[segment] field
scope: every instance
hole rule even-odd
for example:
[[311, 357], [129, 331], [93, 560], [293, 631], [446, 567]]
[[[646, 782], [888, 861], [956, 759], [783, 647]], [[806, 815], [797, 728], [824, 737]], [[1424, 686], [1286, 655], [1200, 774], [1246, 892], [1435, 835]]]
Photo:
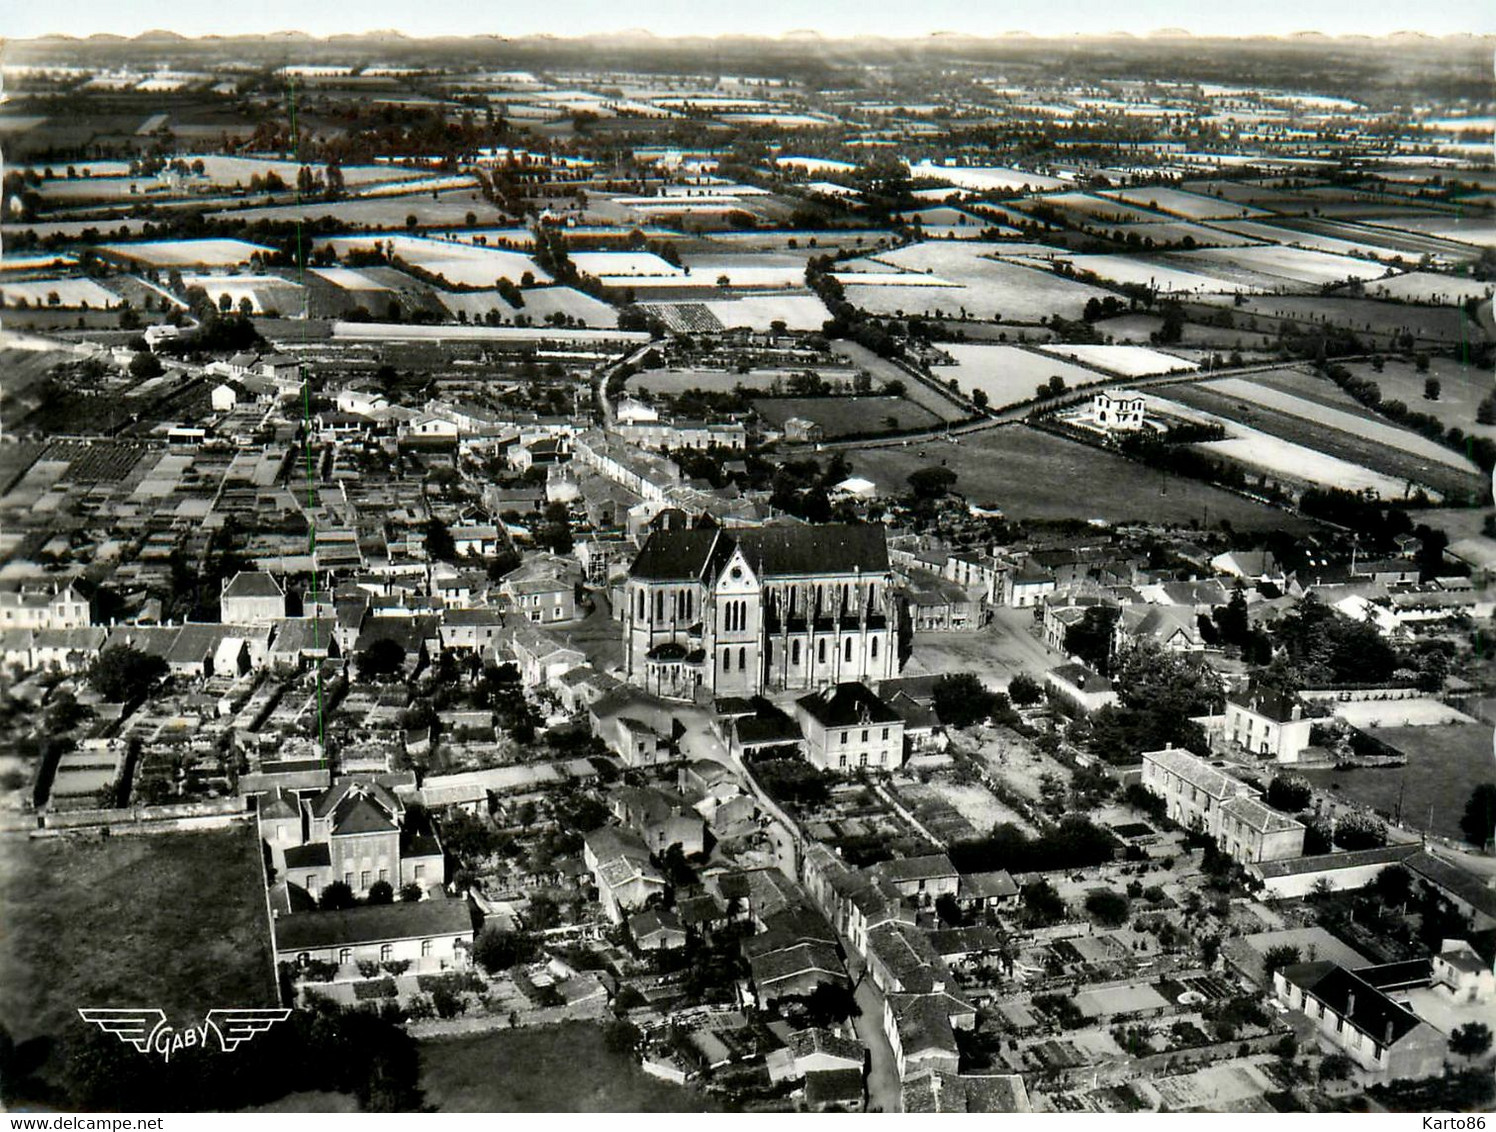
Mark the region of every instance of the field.
[[[1358, 377], [1376, 381], [1385, 400], [1399, 399], [1414, 410], [1435, 416], [1446, 427], [1458, 426], [1468, 434], [1496, 437], [1496, 425], [1476, 424], [1476, 411], [1481, 400], [1496, 391], [1496, 377], [1488, 370], [1461, 364], [1453, 359], [1431, 358], [1428, 374], [1419, 374], [1414, 366], [1391, 356], [1379, 375], [1369, 363], [1350, 364], [1346, 367]], [[1423, 398], [1426, 377], [1436, 378], [1441, 385], [1439, 400], [1431, 401]]]
[[1389, 815], [1394, 814], [1401, 794], [1403, 825], [1460, 840], [1459, 821], [1473, 787], [1496, 778], [1492, 762], [1492, 727], [1474, 723], [1443, 726], [1379, 727], [1372, 734], [1407, 756], [1407, 767], [1309, 770], [1302, 773], [1318, 788], [1329, 788], [1337, 795], [1370, 807]]
[[1271, 295], [1246, 298], [1235, 314], [1238, 325], [1256, 317], [1260, 329], [1273, 330], [1280, 318], [1303, 324], [1323, 321], [1343, 327], [1357, 334], [1382, 338], [1411, 332], [1417, 340], [1457, 343], [1478, 333], [1460, 309], [1448, 307], [1422, 306], [1340, 296], [1315, 296]]
[[271, 252], [270, 248], [234, 239], [189, 239], [185, 240], [152, 241], [126, 244], [100, 244], [99, 251], [153, 267], [184, 267], [188, 266], [227, 267], [245, 264], [257, 253]]
[[[990, 256], [999, 246], [972, 241], [923, 242], [877, 256], [877, 264], [945, 281], [955, 286], [918, 286], [919, 279], [902, 280], [898, 285], [864, 283], [846, 284], [846, 297], [850, 303], [877, 314], [966, 313], [983, 320], [999, 317], [1007, 322], [1034, 323], [1054, 315], [1077, 319], [1090, 298], [1102, 299], [1109, 293], [1046, 271], [1005, 263]], [[851, 271], [863, 270], [864, 261], [854, 260], [841, 265]]]
[[[1183, 325], [1180, 346], [1238, 350], [1268, 349], [1274, 345], [1274, 339], [1267, 335], [1233, 328], [1217, 327], [1199, 323], [1189, 322]], [[1147, 343], [1162, 327], [1163, 321], [1160, 316], [1141, 313], [1130, 313], [1096, 322], [1095, 326], [1108, 340], [1123, 343]]]
[[1049, 195], [1026, 203], [1046, 205], [1080, 218], [1081, 223], [1098, 222], [1108, 224], [1138, 223], [1158, 220], [1157, 214], [1114, 199], [1076, 192]]
[[1181, 244], [1187, 239], [1196, 247], [1228, 247], [1251, 246], [1260, 242], [1249, 237], [1230, 232], [1219, 226], [1213, 226], [1181, 220], [1153, 220], [1145, 222], [1116, 225], [1115, 231], [1121, 231], [1126, 236], [1136, 235], [1147, 247]]
[[0, 844], [0, 886], [7, 930], [0, 932], [0, 1018], [17, 1041], [38, 1035], [65, 1038], [75, 1031], [78, 1007], [160, 1006], [172, 1019], [199, 1019], [208, 1008], [275, 1005], [276, 999], [257, 840], [252, 828], [241, 826], [226, 830], [98, 839], [7, 840]]
[[454, 241], [441, 241], [400, 234], [363, 237], [336, 237], [322, 242], [321, 246], [330, 246], [340, 258], [352, 249], [370, 249], [375, 241], [392, 246], [393, 255], [418, 268], [446, 279], [449, 285], [491, 287], [504, 277], [519, 285], [527, 271], [539, 282], [550, 282], [550, 276], [540, 269], [530, 257], [518, 252], [478, 247]]
[[[675, 394], [693, 389], [718, 392], [731, 390], [740, 385], [747, 390], [770, 391], [777, 381], [782, 388], [794, 373], [804, 370], [755, 369], [745, 374], [734, 370], [694, 369], [654, 369], [642, 371], [629, 378], [626, 384], [629, 391], [646, 391], [657, 394]], [[856, 374], [852, 368], [816, 366], [811, 368], [824, 380], [850, 383]]]
[[1233, 291], [1251, 292], [1261, 289], [1248, 284], [1230, 284], [1224, 279], [1209, 273], [1208, 265], [1199, 265], [1200, 270], [1188, 269], [1158, 260], [1125, 255], [1089, 254], [1075, 256], [1070, 259], [1076, 272], [1090, 272], [1100, 278], [1120, 284], [1133, 283], [1156, 288], [1163, 292], [1200, 294]]
[[1214, 197], [1163, 186], [1148, 186], [1106, 192], [1101, 195], [1138, 205], [1189, 220], [1208, 220], [1266, 214], [1259, 210]]
[[1369, 280], [1382, 275], [1386, 269], [1383, 265], [1363, 259], [1294, 247], [1270, 246], [1264, 247], [1221, 249], [1206, 249], [1180, 254], [1191, 263], [1200, 263], [1210, 268], [1234, 270], [1243, 268], [1261, 275], [1281, 280], [1285, 284], [1318, 285], [1356, 279]]
[[[1462, 463], [1459, 454], [1440, 448], [1436, 457], [1419, 456], [1400, 444], [1387, 443], [1380, 438], [1396, 426], [1332, 409], [1311, 401], [1301, 409], [1302, 415], [1247, 400], [1230, 392], [1199, 385], [1180, 385], [1169, 389], [1169, 399], [1403, 482], [1423, 485], [1444, 497], [1458, 500], [1482, 489], [1483, 481], [1472, 465]], [[1265, 386], [1256, 386], [1259, 401], [1279, 394]], [[1345, 428], [1333, 427], [1331, 420], [1344, 420]], [[1423, 440], [1406, 431], [1407, 438]], [[1293, 398], [1303, 407], [1306, 400]], [[1400, 497], [1405, 493], [1400, 489], [1393, 494]]]
[[1200, 450], [1229, 458], [1245, 467], [1267, 474], [1276, 481], [1286, 481], [1303, 486], [1329, 486], [1354, 491], [1373, 489], [1382, 499], [1404, 496], [1406, 485], [1404, 481], [1253, 428], [1232, 419], [1196, 409], [1166, 398], [1145, 394], [1149, 409], [1205, 423], [1219, 424], [1227, 429], [1229, 439], [1198, 444]]
[[334, 201], [309, 201], [279, 205], [233, 209], [209, 214], [209, 219], [253, 223], [263, 220], [278, 221], [309, 220], [326, 217], [353, 228], [404, 228], [408, 216], [414, 215], [419, 226], [462, 225], [470, 212], [479, 224], [488, 225], [502, 222], [506, 216], [471, 188], [438, 192], [435, 196], [424, 191], [401, 197], [346, 198]]
[[598, 277], [613, 276], [625, 277], [676, 276], [681, 274], [682, 270], [657, 255], [643, 252], [576, 252], [569, 257], [580, 272]]
[[1422, 459], [1438, 462], [1462, 471], [1469, 470], [1470, 463], [1457, 452], [1400, 426], [1362, 414], [1345, 412], [1268, 387], [1246, 378], [1225, 378], [1204, 383], [1202, 387], [1270, 409], [1296, 416], [1323, 428], [1348, 432], [1362, 439], [1396, 449]]
[[831, 316], [819, 296], [812, 294], [750, 295], [731, 299], [708, 300], [703, 305], [727, 329], [743, 327], [758, 331], [770, 330], [774, 321], [783, 321], [789, 330], [818, 330]]
[[1095, 519], [1116, 523], [1142, 519], [1150, 523], [1213, 526], [1225, 518], [1238, 530], [1286, 530], [1297, 533], [1315, 528], [1313, 523], [1203, 483], [1168, 475], [1104, 451], [1027, 427], [1005, 426], [974, 435], [953, 446], [934, 440], [925, 446], [926, 458], [915, 445], [872, 448], [849, 453], [855, 473], [881, 484], [903, 484], [912, 471], [940, 462], [958, 472], [955, 489], [974, 503], [996, 505], [1014, 518], [1034, 520]]
[[866, 434], [937, 426], [941, 422], [934, 413], [901, 397], [883, 396], [862, 396], [858, 397], [823, 397], [758, 399], [753, 402], [758, 414], [777, 427], [782, 427], [785, 421], [796, 417], [820, 423], [828, 438], [851, 434]]
[[217, 276], [183, 275], [183, 281], [186, 287], [202, 287], [214, 302], [220, 305], [223, 296], [228, 296], [231, 306], [237, 310], [243, 300], [248, 299], [254, 313], [261, 314], [273, 310], [283, 315], [294, 316], [305, 308], [305, 288], [291, 280], [277, 276]]
[[1171, 354], [1141, 346], [1115, 345], [1059, 345], [1040, 347], [1044, 352], [1057, 354], [1123, 377], [1139, 377], [1167, 373], [1190, 371], [1200, 368], [1194, 363]]
[[1491, 297], [1493, 286], [1488, 282], [1424, 272], [1410, 272], [1390, 279], [1375, 281], [1367, 285], [1367, 293], [1375, 297], [1383, 297], [1406, 301], [1444, 305], [1457, 305], [1472, 297], [1483, 299]]
[[508, 1030], [457, 1039], [421, 1043], [420, 1086], [429, 1105], [442, 1112], [690, 1112], [719, 1111], [713, 1097], [647, 1076], [629, 1055], [609, 1051], [600, 1028], [589, 1023], [575, 1022], [551, 1027]]
[[1492, 224], [1489, 213], [1479, 213], [1470, 216], [1450, 215], [1401, 217], [1367, 222], [1374, 225], [1438, 238], [1479, 247], [1496, 247], [1496, 225]]
[[941, 349], [956, 359], [957, 366], [937, 366], [933, 372], [942, 381], [955, 377], [962, 392], [969, 393], [979, 389], [987, 393], [991, 408], [999, 408], [1032, 399], [1037, 385], [1046, 382], [1053, 375], [1060, 375], [1069, 387], [1074, 388], [1106, 379], [1106, 375], [1033, 350], [1007, 345], [988, 345], [961, 343], [942, 343]]
[[119, 297], [92, 280], [81, 278], [55, 278], [20, 281], [0, 281], [0, 297], [6, 307], [13, 307], [22, 302], [31, 307], [59, 307], [67, 309], [112, 307], [119, 304]]
[[1010, 167], [964, 167], [940, 165], [926, 160], [909, 167], [913, 178], [930, 178], [977, 191], [1025, 189], [1036, 192], [1067, 187], [1067, 182], [1056, 178]]

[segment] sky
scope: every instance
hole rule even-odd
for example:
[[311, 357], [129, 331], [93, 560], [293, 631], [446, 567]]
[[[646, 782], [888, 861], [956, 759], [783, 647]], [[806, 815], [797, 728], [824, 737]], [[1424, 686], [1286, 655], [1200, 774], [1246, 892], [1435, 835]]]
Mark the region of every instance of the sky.
[[831, 37], [871, 34], [891, 37], [918, 36], [940, 31], [993, 35], [1022, 30], [1037, 35], [1104, 34], [1122, 30], [1139, 36], [1162, 28], [1180, 28], [1198, 35], [1283, 35], [1301, 31], [1374, 35], [1409, 30], [1433, 35], [1496, 33], [1496, 4], [1488, 0], [1428, 0], [1414, 5], [1371, 0], [1242, 0], [1236, 3], [1204, 3], [1199, 0], [1082, 0], [917, 0], [717, 0], [475, 0], [364, 0], [352, 5], [286, 0], [235, 0], [226, 4], [184, 3], [180, 0], [71, 0], [65, 4], [7, 3], [0, 27], [9, 38], [28, 38], [56, 32], [79, 36], [97, 33], [132, 35], [158, 27], [185, 35], [269, 33], [294, 29], [318, 36], [393, 28], [411, 36], [480, 34], [569, 36], [641, 29], [660, 35], [780, 34], [807, 29]]

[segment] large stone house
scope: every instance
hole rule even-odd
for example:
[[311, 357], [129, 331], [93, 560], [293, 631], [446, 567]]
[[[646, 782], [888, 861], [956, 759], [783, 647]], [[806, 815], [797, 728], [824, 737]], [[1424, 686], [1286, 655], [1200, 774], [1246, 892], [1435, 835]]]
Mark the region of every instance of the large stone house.
[[750, 696], [769, 690], [813, 689], [850, 681], [875, 682], [898, 674], [896, 595], [882, 526], [842, 524], [815, 526], [792, 525], [726, 530], [711, 526], [653, 531], [634, 561], [622, 593], [626, 678], [661, 696], [684, 699], [711, 696]]
[[836, 685], [800, 698], [795, 703], [795, 715], [804, 736], [804, 751], [808, 760], [821, 769], [844, 773], [860, 769], [891, 771], [901, 766], [904, 760], [904, 718], [859, 681]]

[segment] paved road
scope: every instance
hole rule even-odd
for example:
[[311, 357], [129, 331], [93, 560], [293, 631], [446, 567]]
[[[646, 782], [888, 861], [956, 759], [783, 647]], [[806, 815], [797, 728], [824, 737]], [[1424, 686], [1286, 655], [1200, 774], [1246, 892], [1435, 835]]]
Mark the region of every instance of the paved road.
[[[869, 1111], [891, 1113], [901, 1111], [901, 1089], [896, 1060], [883, 1029], [884, 998], [871, 978], [864, 976], [856, 986], [855, 998], [860, 1011], [852, 1020], [858, 1036], [870, 1052], [870, 1068], [866, 1084]], [[843, 939], [843, 949], [851, 957], [856, 951]]]

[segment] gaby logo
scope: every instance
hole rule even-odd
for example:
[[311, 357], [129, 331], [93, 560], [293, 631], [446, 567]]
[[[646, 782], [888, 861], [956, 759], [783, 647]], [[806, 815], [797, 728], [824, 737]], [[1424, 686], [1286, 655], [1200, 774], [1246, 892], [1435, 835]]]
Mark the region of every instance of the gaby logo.
[[167, 1024], [165, 1012], [159, 1009], [79, 1009], [79, 1016], [144, 1053], [157, 1053], [166, 1061], [183, 1049], [210, 1048], [209, 1033], [216, 1035], [218, 1048], [227, 1053], [289, 1016], [290, 1009], [217, 1009], [209, 1011], [201, 1025], [179, 1030]]

